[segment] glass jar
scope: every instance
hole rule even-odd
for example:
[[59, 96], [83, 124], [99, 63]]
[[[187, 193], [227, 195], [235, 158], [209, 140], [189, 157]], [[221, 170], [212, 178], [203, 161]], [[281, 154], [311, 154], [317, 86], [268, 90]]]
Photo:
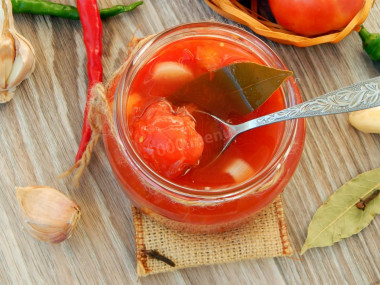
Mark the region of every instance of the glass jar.
[[[181, 230], [193, 232], [213, 232], [226, 230], [236, 226], [251, 217], [273, 201], [283, 190], [290, 179], [296, 168], [302, 153], [305, 135], [305, 125], [303, 119], [282, 122], [282, 131], [279, 135], [279, 143], [267, 163], [252, 176], [238, 183], [224, 187], [205, 187], [201, 189], [177, 184], [158, 174], [145, 163], [136, 150], [129, 134], [126, 112], [127, 101], [133, 80], [140, 69], [159, 52], [172, 43], [184, 39], [215, 39], [223, 43], [231, 43], [235, 46], [251, 53], [260, 60], [262, 64], [279, 69], [287, 69], [279, 58], [265, 43], [246, 31], [231, 25], [208, 22], [181, 25], [167, 30], [149, 39], [136, 51], [132, 55], [132, 59], [126, 65], [122, 75], [115, 80], [110, 96], [114, 98], [113, 105], [114, 127], [116, 131], [116, 138], [106, 131], [103, 137], [108, 157], [113, 170], [131, 202], [144, 213], [168, 226]], [[302, 102], [301, 96], [293, 77], [283, 83], [279, 90], [286, 108]]]

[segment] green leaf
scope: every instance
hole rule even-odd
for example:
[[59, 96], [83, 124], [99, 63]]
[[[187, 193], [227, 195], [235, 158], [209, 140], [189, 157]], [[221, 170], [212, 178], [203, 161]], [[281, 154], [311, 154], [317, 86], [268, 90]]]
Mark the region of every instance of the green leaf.
[[243, 62], [230, 65], [214, 71], [201, 75], [178, 90], [173, 94], [169, 96], [169, 100], [177, 105], [181, 105], [189, 103], [193, 103], [203, 110], [219, 117], [223, 119], [224, 116], [237, 115], [246, 115], [261, 105], [278, 89], [285, 79], [292, 75], [292, 71], [281, 70], [258, 64], [249, 62]]
[[307, 250], [314, 247], [320, 247], [327, 246], [358, 233], [370, 223], [376, 214], [380, 214], [380, 195], [368, 203], [364, 210], [359, 209], [356, 205], [361, 200], [363, 200], [380, 188], [380, 168], [378, 168], [359, 175], [346, 183], [337, 190], [316, 212], [309, 226], [307, 238], [302, 248], [301, 255]]

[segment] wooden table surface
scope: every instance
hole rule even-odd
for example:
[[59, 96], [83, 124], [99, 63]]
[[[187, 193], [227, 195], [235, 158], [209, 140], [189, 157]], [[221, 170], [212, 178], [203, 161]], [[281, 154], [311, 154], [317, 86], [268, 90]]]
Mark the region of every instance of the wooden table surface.
[[[14, 100], [0, 106], [0, 284], [134, 284], [137, 280], [133, 223], [129, 204], [111, 171], [102, 142], [97, 147], [90, 165], [83, 175], [80, 188], [74, 188], [70, 179], [57, 180], [57, 175], [72, 166], [80, 137], [87, 84], [86, 69], [86, 58], [80, 22], [44, 16], [15, 15], [16, 27], [34, 46], [37, 58], [36, 71], [18, 89]], [[341, 185], [361, 172], [380, 167], [380, 136], [359, 133], [349, 125], [346, 114], [308, 119], [305, 149], [299, 165], [283, 196], [291, 241], [297, 251], [292, 257], [254, 260], [186, 269], [171, 273], [155, 275], [140, 279], [141, 284], [374, 284], [380, 283], [380, 217], [376, 217], [370, 225], [360, 233], [330, 247], [313, 249], [300, 257], [298, 253], [306, 237], [308, 225], [317, 208]], [[379, 75], [380, 64], [372, 62], [362, 50], [358, 33], [353, 33], [340, 43], [304, 48], [282, 45], [263, 39], [283, 60], [288, 67], [293, 70], [304, 99], [309, 99], [340, 87]], [[134, 31], [140, 26], [136, 36], [149, 35], [181, 23], [209, 20], [226, 21], [211, 10], [200, 0], [145, 0], [145, 4], [133, 12], [104, 21], [104, 72], [106, 81], [125, 58], [125, 47]], [[33, 239], [22, 229], [14, 186], [49, 185], [70, 195], [82, 207], [83, 217], [71, 239], [58, 245], [47, 244]], [[376, 2], [366, 22], [367, 29], [380, 32], [380, 3]], [[121, 2], [117, 0], [101, 0], [98, 5], [105, 7]], [[75, 6], [75, 0], [60, 1]]]

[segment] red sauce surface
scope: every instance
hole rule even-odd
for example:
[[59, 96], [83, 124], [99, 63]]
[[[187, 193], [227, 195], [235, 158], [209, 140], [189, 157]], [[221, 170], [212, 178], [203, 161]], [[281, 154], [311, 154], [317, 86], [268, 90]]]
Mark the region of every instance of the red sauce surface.
[[[186, 83], [180, 81], [181, 73], [173, 80], [160, 77], [156, 78], [156, 68], [164, 63], [179, 63], [192, 73], [195, 78], [207, 72], [212, 71], [231, 64], [241, 62], [254, 62], [263, 64], [257, 56], [231, 44], [209, 39], [200, 41], [191, 39], [186, 39], [171, 44], [152, 58], [138, 73], [131, 87], [130, 95], [139, 97], [138, 104], [132, 99], [133, 103], [129, 103], [130, 110], [129, 121], [130, 129], [134, 129], [137, 123], [141, 129], [141, 118], [154, 102], [162, 100]], [[166, 177], [179, 184], [199, 189], [207, 187], [223, 187], [230, 186], [248, 179], [265, 167], [271, 159], [281, 139], [284, 125], [280, 123], [257, 129], [240, 135], [232, 145], [210, 167], [191, 167], [176, 177]], [[268, 101], [257, 110], [246, 116], [231, 116], [224, 114], [223, 118], [230, 122], [235, 123], [243, 122], [261, 115], [273, 112], [284, 108], [285, 104], [281, 92], [275, 92]], [[143, 155], [150, 166], [158, 172], [157, 164], [150, 161], [145, 152]], [[215, 136], [210, 138], [210, 143], [215, 143], [219, 138]], [[210, 122], [201, 120], [195, 124], [206, 125]], [[193, 146], [195, 152], [199, 152], [196, 146]], [[204, 153], [203, 156], [217, 154]], [[166, 160], [165, 155], [162, 155], [162, 161]], [[141, 142], [134, 140], [137, 146]], [[166, 154], [170, 158], [170, 149]], [[208, 94], [208, 96], [216, 96], [216, 94]], [[157, 144], [162, 143], [157, 140]], [[213, 151], [208, 148], [208, 152]]]

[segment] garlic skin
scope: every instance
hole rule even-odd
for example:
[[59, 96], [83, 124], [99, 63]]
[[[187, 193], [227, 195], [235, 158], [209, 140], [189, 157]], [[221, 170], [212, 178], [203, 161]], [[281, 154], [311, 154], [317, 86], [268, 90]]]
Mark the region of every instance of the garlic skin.
[[374, 107], [376, 108], [365, 109], [367, 110], [362, 110], [350, 113], [349, 116], [349, 120], [350, 124], [360, 131], [364, 132], [365, 133], [380, 133], [380, 107]]
[[12, 5], [10, 0], [0, 0], [1, 5], [0, 6], [0, 103], [4, 103], [9, 101], [13, 98], [16, 87], [34, 71], [35, 65], [35, 52], [29, 41], [15, 31], [12, 10]]
[[16, 195], [24, 214], [26, 230], [34, 237], [42, 241], [53, 243], [59, 243], [70, 237], [80, 219], [81, 213], [80, 207], [77, 204], [62, 193], [55, 189], [48, 186], [29, 186], [24, 188], [16, 187]]

